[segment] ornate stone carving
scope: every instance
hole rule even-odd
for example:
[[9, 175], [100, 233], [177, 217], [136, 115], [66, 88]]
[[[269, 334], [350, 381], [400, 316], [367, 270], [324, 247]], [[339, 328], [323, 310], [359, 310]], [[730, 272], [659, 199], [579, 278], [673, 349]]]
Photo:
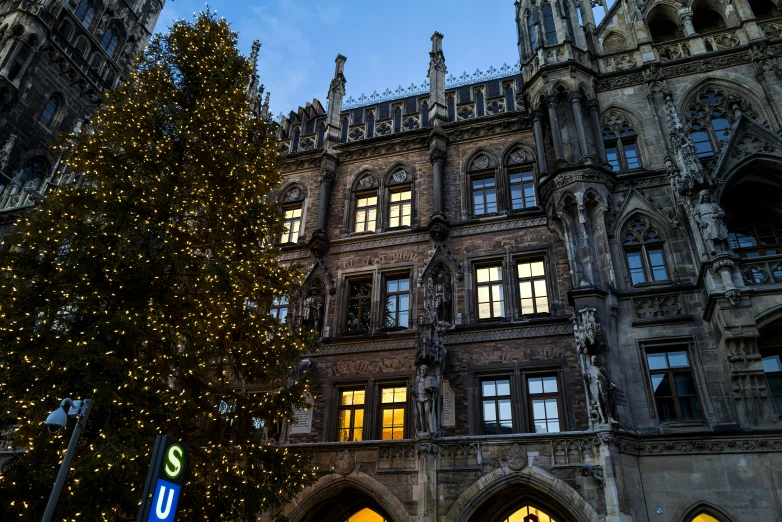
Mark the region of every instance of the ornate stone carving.
[[370, 176], [366, 176], [362, 178], [361, 178], [359, 182], [359, 187], [362, 189], [367, 189], [372, 187], [376, 184], [375, 183], [374, 177]]
[[334, 472], [343, 475], [347, 475], [351, 473], [355, 468], [355, 459], [347, 449], [335, 458], [332, 468]]
[[447, 158], [447, 151], [444, 149], [434, 148], [430, 153], [430, 163], [434, 164], [435, 163], [444, 163]]
[[516, 442], [510, 448], [503, 453], [502, 459], [512, 471], [519, 471], [525, 467], [527, 463], [527, 455]]
[[523, 163], [527, 160], [527, 156], [526, 152], [522, 149], [517, 149], [511, 153], [508, 158], [508, 162], [511, 164], [516, 164]]
[[591, 355], [586, 367], [582, 369], [587, 386], [588, 396], [588, 403], [592, 419], [599, 424], [618, 424], [611, 414], [611, 392], [617, 388], [611, 380], [607, 370], [603, 367], [599, 365], [597, 355]]
[[698, 204], [693, 207], [693, 216], [700, 228], [704, 240], [708, 249], [708, 253], [712, 255], [730, 251], [727, 241], [728, 237], [728, 231], [724, 222], [725, 212], [717, 203], [713, 202], [711, 192], [707, 190], [702, 190], [699, 194]]
[[472, 170], [478, 170], [485, 169], [489, 166], [490, 162], [488, 157], [484, 155], [481, 155], [475, 159], [472, 164]]
[[572, 319], [574, 336], [575, 336], [577, 351], [580, 353], [597, 353], [602, 351], [602, 332], [600, 324], [595, 320], [595, 313], [596, 309], [590, 307], [586, 307], [574, 314]]
[[312, 286], [309, 292], [309, 296], [304, 300], [303, 307], [302, 326], [309, 328], [321, 334], [323, 323], [323, 316], [325, 305], [325, 300], [320, 294], [320, 289], [316, 286]]
[[302, 192], [300, 188], [296, 187], [295, 187], [288, 191], [285, 197], [285, 201], [297, 201], [302, 198]]
[[397, 171], [392, 175], [393, 180], [398, 183], [401, 183], [407, 180], [407, 172], [401, 169]]
[[415, 448], [417, 453], [437, 454], [439, 450], [438, 445], [434, 442], [430, 440], [417, 441]]

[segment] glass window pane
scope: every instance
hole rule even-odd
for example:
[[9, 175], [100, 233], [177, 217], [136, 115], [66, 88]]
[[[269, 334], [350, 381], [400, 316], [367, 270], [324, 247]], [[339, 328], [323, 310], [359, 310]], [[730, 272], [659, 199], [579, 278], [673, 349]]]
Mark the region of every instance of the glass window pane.
[[668, 367], [665, 353], [648, 353], [647, 356], [648, 365], [650, 370], [665, 369]]
[[546, 399], [545, 403], [546, 409], [546, 414], [548, 419], [554, 419], [558, 418], [558, 405], [556, 399]]
[[486, 319], [492, 317], [492, 307], [490, 303], [480, 303], [478, 309], [478, 313], [479, 319]]
[[546, 423], [548, 424], [547, 425], [548, 433], [556, 433], [560, 432], [559, 420], [551, 420]]
[[523, 299], [530, 298], [533, 296], [532, 291], [532, 283], [529, 281], [525, 281], [520, 283], [520, 297]]
[[678, 420], [678, 416], [676, 410], [674, 400], [671, 398], [656, 398], [655, 403], [656, 401], [658, 415], [660, 422], [674, 421]]
[[762, 362], [763, 366], [765, 372], [782, 372], [782, 362], [779, 355], [775, 355], [762, 358]]
[[344, 405], [352, 405], [353, 403], [353, 392], [352, 390], [350, 391], [343, 391], [341, 394], [341, 404]]
[[654, 393], [655, 397], [668, 397], [672, 396], [672, 391], [669, 373], [663, 374], [656, 374], [652, 375], [652, 381]]
[[544, 265], [543, 261], [538, 261], [530, 264], [531, 268], [531, 275], [536, 277], [545, 275]]
[[521, 278], [530, 278], [532, 275], [532, 263], [518, 263], [518, 276]]
[[364, 403], [365, 395], [365, 391], [363, 390], [355, 390], [353, 393], [353, 404], [356, 405], [363, 405]]
[[484, 411], [484, 421], [496, 421], [496, 410], [494, 401], [484, 401], [483, 407]]
[[532, 400], [533, 413], [533, 417], [536, 421], [538, 420], [542, 420], [546, 419], [546, 415], [545, 402], [544, 400]]
[[387, 291], [390, 292], [397, 292], [398, 290], [399, 281], [395, 279], [387, 281]]
[[689, 367], [688, 357], [686, 351], [679, 351], [675, 352], [667, 352], [669, 367], [672, 368], [682, 368]]
[[400, 279], [399, 282], [399, 291], [409, 291], [409, 282], [410, 282], [409, 278], [404, 278], [406, 279]]
[[496, 395], [496, 390], [495, 381], [484, 381], [482, 384], [482, 393], [484, 397], [491, 397]]
[[606, 152], [608, 163], [612, 166], [613, 170], [620, 170], [620, 166], [617, 147], [612, 146], [610, 147], [606, 147]]
[[532, 314], [536, 313], [535, 300], [531, 298], [522, 298], [521, 301], [521, 314], [524, 315]]
[[394, 402], [394, 389], [392, 388], [384, 388], [383, 390], [382, 388], [381, 402], [384, 403], [390, 403]]
[[510, 389], [509, 380], [497, 380], [496, 383], [497, 391], [497, 395], [501, 396], [505, 396], [510, 395]]
[[530, 394], [536, 394], [543, 393], [543, 383], [542, 378], [538, 377], [529, 377], [528, 380], [528, 389]]
[[478, 303], [488, 303], [490, 300], [490, 296], [489, 285], [482, 285], [478, 287]]
[[699, 403], [696, 396], [691, 396], [689, 397], [680, 398], [680, 407], [682, 411], [682, 421], [694, 421], [701, 420], [702, 416]]
[[406, 402], [406, 395], [407, 391], [405, 387], [398, 387], [400, 388], [395, 388], [395, 402], [400, 402], [398, 403]]
[[636, 143], [631, 143], [629, 144], [624, 144], [625, 156], [628, 168], [631, 169], [640, 168], [640, 163], [637, 152]]
[[393, 410], [389, 409], [385, 409], [383, 410], [382, 419], [382, 426], [385, 427], [389, 427], [393, 425]]
[[358, 409], [353, 413], [355, 413], [354, 418], [354, 428], [362, 428], [363, 426], [364, 414], [364, 410], [362, 409]]
[[557, 378], [554, 376], [548, 376], [542, 378], [543, 385], [543, 389], [545, 393], [557, 393]]
[[691, 395], [696, 395], [696, 391], [694, 382], [691, 374], [687, 373], [679, 373], [674, 375], [676, 386], [677, 394], [679, 397]]
[[511, 420], [512, 418], [510, 400], [498, 400], [499, 412], [499, 416], [500, 420], [505, 421]]
[[548, 301], [546, 297], [535, 298], [536, 307], [537, 309], [537, 313], [548, 313], [549, 311]]
[[536, 297], [547, 296], [546, 280], [540, 279], [535, 281], [534, 282], [534, 288]]
[[486, 282], [489, 281], [489, 269], [487, 268], [479, 268], [477, 271], [477, 279], [478, 283]]
[[340, 411], [340, 427], [344, 429], [345, 428], [349, 428], [350, 426], [351, 410], [344, 410]]

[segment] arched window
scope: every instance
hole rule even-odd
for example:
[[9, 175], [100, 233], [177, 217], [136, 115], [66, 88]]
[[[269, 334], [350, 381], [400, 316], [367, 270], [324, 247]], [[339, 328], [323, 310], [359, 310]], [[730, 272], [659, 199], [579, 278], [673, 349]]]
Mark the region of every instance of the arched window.
[[347, 142], [348, 138], [349, 123], [349, 119], [347, 115], [346, 115], [341, 118], [340, 138], [340, 142], [343, 143]]
[[377, 229], [378, 213], [378, 194], [377, 181], [372, 174], [362, 174], [356, 181], [353, 188], [353, 209], [352, 231], [357, 233], [368, 232], [373, 232]]
[[90, 25], [94, 17], [95, 13], [95, 8], [91, 0], [80, 0], [80, 1], [73, 15], [86, 27]]
[[53, 123], [61, 108], [61, 103], [59, 97], [56, 95], [52, 95], [49, 99], [46, 104], [42, 113], [39, 120], [42, 124], [48, 127]]
[[282, 199], [284, 218], [284, 229], [281, 241], [282, 244], [297, 244], [301, 233], [302, 223], [304, 192], [301, 187], [295, 186], [287, 191]]
[[365, 508], [348, 518], [345, 522], [389, 522], [384, 518], [369, 508]]
[[543, 4], [542, 11], [545, 31], [546, 45], [556, 45], [558, 42], [552, 8], [550, 4]]
[[527, 24], [529, 39], [530, 48], [532, 53], [533, 53], [537, 50], [536, 32], [534, 20], [532, 14], [528, 12], [527, 17]]
[[420, 104], [420, 114], [421, 128], [425, 128], [429, 126], [429, 109], [428, 100], [422, 100]]
[[119, 22], [115, 20], [110, 25], [103, 35], [100, 43], [101, 47], [105, 49], [109, 56], [114, 57], [120, 43], [121, 31]]
[[393, 110], [393, 132], [396, 133], [401, 132], [402, 128], [402, 110], [400, 106], [396, 106]]
[[412, 185], [412, 179], [407, 170], [401, 168], [394, 171], [386, 180], [386, 201], [388, 202], [387, 219], [386, 227], [394, 229], [410, 227], [412, 222], [413, 206], [412, 196], [413, 192]]
[[476, 113], [477, 117], [482, 117], [485, 115], [484, 98], [483, 89], [475, 89], [475, 99]]
[[491, 163], [489, 157], [484, 154], [480, 154], [468, 164], [469, 176], [469, 185], [471, 190], [472, 206], [472, 215], [476, 217], [486, 215], [498, 213], [497, 182], [495, 175], [495, 170]]
[[69, 40], [73, 33], [73, 26], [70, 21], [64, 20], [59, 27], [59, 31], [65, 38]]
[[509, 82], [504, 85], [505, 89], [505, 112], [515, 111], [515, 96], [512, 82]]
[[294, 130], [292, 142], [291, 147], [291, 152], [298, 152], [299, 148], [299, 144], [301, 135], [301, 131], [300, 127], [296, 127]]
[[757, 20], [765, 20], [782, 16], [782, 12], [776, 4], [770, 0], [749, 0], [750, 7]]
[[77, 51], [80, 56], [84, 57], [88, 49], [88, 43], [86, 38], [81, 37], [77, 41], [75, 46]]
[[637, 134], [630, 124], [620, 114], [612, 113], [607, 116], [604, 125], [602, 138], [605, 144], [605, 148], [608, 161], [614, 171], [618, 171], [641, 168], [641, 165], [637, 143], [638, 138]]
[[456, 116], [455, 101], [455, 97], [452, 95], [447, 97], [447, 107], [448, 121], [451, 122], [455, 121]]
[[694, 29], [698, 33], [705, 33], [720, 30], [726, 28], [726, 24], [721, 14], [709, 7], [703, 6], [696, 6], [693, 13], [692, 21]]
[[517, 148], [507, 156], [506, 165], [510, 197], [509, 206], [510, 210], [520, 210], [533, 208], [537, 207], [537, 203], [535, 187], [535, 177], [531, 159], [527, 153], [522, 148]]
[[503, 522], [562, 522], [556, 520], [552, 517], [543, 511], [531, 506], [526, 506], [513, 513], [510, 517], [506, 518]]
[[702, 513], [693, 518], [691, 522], [721, 522], [716, 518], [711, 516], [711, 515], [704, 513]]
[[375, 131], [375, 112], [371, 110], [367, 112], [366, 123], [366, 132], [365, 134], [368, 139], [374, 137]]
[[696, 148], [698, 158], [709, 158], [715, 155], [728, 139], [732, 122], [734, 118], [733, 111], [734, 107], [738, 105], [742, 111], [755, 118], [758, 117], [749, 105], [742, 99], [734, 95], [730, 95], [718, 88], [709, 87], [703, 90], [688, 107], [687, 112], [692, 140]]
[[659, 43], [677, 39], [684, 37], [681, 21], [677, 10], [668, 5], [661, 4], [656, 6], [649, 14], [647, 18], [647, 23], [654, 43]]
[[642, 215], [629, 221], [624, 230], [622, 237], [628, 271], [632, 285], [670, 280], [665, 260], [664, 247], [664, 240], [654, 226]]

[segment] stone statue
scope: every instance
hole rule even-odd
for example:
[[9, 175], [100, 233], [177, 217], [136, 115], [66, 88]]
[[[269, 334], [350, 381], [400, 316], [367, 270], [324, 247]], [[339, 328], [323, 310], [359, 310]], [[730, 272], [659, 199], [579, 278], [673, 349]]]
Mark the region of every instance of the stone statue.
[[424, 364], [419, 366], [412, 392], [414, 396], [416, 411], [416, 431], [419, 436], [431, 436], [437, 433], [437, 429], [436, 410], [435, 405], [439, 398], [439, 378], [434, 376], [428, 375], [428, 366]]
[[614, 383], [611, 381], [607, 371], [604, 367], [598, 365], [597, 360], [597, 356], [592, 355], [589, 360], [584, 369], [584, 379], [587, 383], [588, 401], [592, 418], [600, 424], [612, 424], [616, 423], [611, 414], [610, 392], [616, 388]]
[[434, 302], [437, 317], [440, 322], [451, 323], [451, 300], [450, 279], [441, 271], [436, 274], [434, 283], [435, 303]]
[[302, 325], [310, 328], [319, 333], [322, 331], [322, 324], [324, 305], [324, 300], [320, 294], [320, 290], [314, 285], [310, 290], [310, 294], [304, 301], [304, 305]]
[[700, 228], [710, 254], [713, 254], [730, 250], [727, 246], [728, 231], [724, 223], [725, 213], [723, 209], [716, 203], [712, 201], [711, 191], [703, 190], [699, 194], [699, 202], [693, 209], [694, 218]]
[[586, 307], [578, 312], [572, 317], [575, 341], [578, 353], [588, 353], [590, 347], [597, 347], [600, 341], [601, 329], [600, 325], [595, 318], [595, 309], [590, 307]]

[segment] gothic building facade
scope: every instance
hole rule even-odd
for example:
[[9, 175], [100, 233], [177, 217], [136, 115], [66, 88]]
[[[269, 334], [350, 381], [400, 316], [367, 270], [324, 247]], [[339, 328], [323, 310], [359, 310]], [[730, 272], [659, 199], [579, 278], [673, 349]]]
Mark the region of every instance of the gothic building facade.
[[597, 25], [590, 2], [525, 0], [515, 3], [520, 64], [459, 77], [448, 74], [442, 34], [433, 34], [427, 83], [396, 91], [345, 99], [346, 58], [339, 55], [325, 108], [317, 99], [280, 121], [285, 183], [277, 191], [286, 219], [282, 259], [306, 271], [301, 295], [279, 297], [271, 310], [278, 318], [320, 332], [323, 348], [305, 363], [314, 376], [313, 401], [282, 434], [280, 443], [309, 455], [328, 473], [284, 508], [290, 521], [573, 522], [723, 522], [782, 520], [782, 143], [782, 13], [775, 0], [616, 0]]
[[19, 0], [4, 2], [0, 7], [0, 236], [3, 228], [11, 226], [20, 212], [34, 204], [34, 200], [60, 184], [68, 182], [66, 169], [59, 168], [58, 158], [53, 156], [47, 145], [60, 133], [77, 128], [92, 115], [100, 99], [101, 92], [112, 88], [124, 80], [132, 68], [135, 58], [145, 47], [151, 35], [165, 0]]

